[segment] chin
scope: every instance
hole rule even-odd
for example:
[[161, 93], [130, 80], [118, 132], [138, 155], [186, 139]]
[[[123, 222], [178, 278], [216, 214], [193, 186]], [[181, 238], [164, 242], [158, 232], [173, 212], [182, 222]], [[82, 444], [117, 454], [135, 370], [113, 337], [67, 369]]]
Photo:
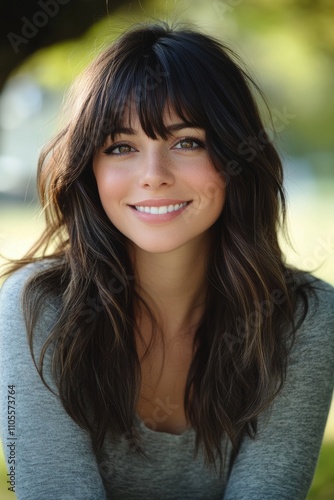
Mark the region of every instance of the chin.
[[129, 240], [131, 245], [135, 249], [141, 250], [153, 254], [166, 254], [182, 249], [184, 250], [188, 248], [192, 252], [197, 249], [197, 251], [203, 251], [205, 248], [205, 243], [208, 239], [208, 233], [206, 230], [204, 233], [193, 235], [186, 238], [175, 237], [173, 238], [171, 234], [162, 236], [156, 235], [151, 237], [141, 238], [136, 238]]
[[132, 242], [133, 247], [139, 250], [149, 253], [156, 254], [160, 254], [169, 253], [174, 251], [184, 246], [185, 243], [175, 244], [170, 243], [172, 242], [166, 243], [158, 242], [158, 241], [150, 243], [146, 241], [147, 242]]

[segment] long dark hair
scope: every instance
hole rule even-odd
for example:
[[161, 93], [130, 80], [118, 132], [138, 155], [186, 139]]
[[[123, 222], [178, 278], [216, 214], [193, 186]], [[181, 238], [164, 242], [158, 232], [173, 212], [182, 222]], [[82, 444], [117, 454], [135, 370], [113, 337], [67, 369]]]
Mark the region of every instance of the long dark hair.
[[[214, 241], [207, 265], [208, 290], [206, 308], [195, 335], [196, 348], [187, 379], [184, 403], [187, 420], [196, 432], [196, 453], [202, 444], [206, 463], [216, 465], [217, 456], [224, 463], [222, 438], [230, 439], [236, 454], [243, 435], [256, 436], [257, 417], [270, 405], [284, 384], [288, 356], [297, 330], [307, 312], [307, 287], [297, 272], [285, 266], [277, 237], [277, 231], [285, 216], [282, 164], [261, 120], [250, 88], [256, 86], [230, 50], [218, 41], [191, 28], [170, 26], [159, 23], [137, 26], [124, 34], [92, 63], [77, 84], [67, 106], [69, 120], [67, 125], [45, 149], [40, 158], [38, 176], [40, 198], [46, 214], [46, 228], [41, 238], [25, 258], [11, 266], [11, 271], [31, 262], [48, 259], [48, 266], [42, 265], [25, 287], [24, 300], [27, 327], [31, 351], [36, 323], [48, 296], [59, 302], [59, 317], [35, 362], [43, 381], [43, 361], [48, 350], [52, 349], [53, 373], [64, 408], [78, 424], [91, 432], [94, 450], [99, 451], [108, 430], [115, 436], [123, 435], [139, 443], [135, 450], [142, 454], [140, 439], [133, 424], [139, 395], [141, 373], [134, 335], [136, 324], [134, 311], [138, 306], [149, 308], [136, 289], [135, 271], [128, 256], [126, 238], [111, 224], [102, 207], [92, 169], [92, 160], [98, 149], [128, 119], [130, 101], [138, 113], [142, 129], [151, 139], [168, 136], [162, 117], [162, 111], [167, 106], [178, 114], [182, 120], [205, 129], [208, 153], [217, 170], [226, 179], [227, 191], [223, 212], [213, 227]], [[301, 304], [301, 313], [296, 321], [297, 304]]]

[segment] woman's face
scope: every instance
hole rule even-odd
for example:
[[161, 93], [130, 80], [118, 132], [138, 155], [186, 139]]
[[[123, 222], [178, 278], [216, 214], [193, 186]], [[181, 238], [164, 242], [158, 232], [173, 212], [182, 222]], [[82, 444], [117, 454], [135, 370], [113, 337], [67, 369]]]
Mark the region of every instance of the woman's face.
[[94, 157], [93, 168], [102, 205], [111, 222], [136, 246], [146, 251], [155, 253], [170, 252], [182, 246], [199, 244], [208, 237], [208, 230], [221, 214], [225, 199], [225, 182], [215, 169], [209, 157], [205, 143], [205, 131], [183, 123], [177, 115], [165, 113], [165, 125], [169, 128], [170, 136], [165, 140], [161, 138], [154, 140], [148, 137], [141, 128], [137, 114], [131, 116], [131, 128], [119, 130], [113, 141], [109, 140]]

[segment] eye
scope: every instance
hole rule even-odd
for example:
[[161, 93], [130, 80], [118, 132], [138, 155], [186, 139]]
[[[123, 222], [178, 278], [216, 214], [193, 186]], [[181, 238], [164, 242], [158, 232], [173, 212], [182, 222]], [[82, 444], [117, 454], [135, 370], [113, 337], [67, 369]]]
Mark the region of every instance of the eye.
[[109, 147], [103, 151], [104, 154], [109, 155], [123, 155], [131, 153], [137, 150], [134, 149], [134, 148], [129, 145], [125, 143], [121, 143], [123, 144], [115, 144]]
[[199, 139], [190, 137], [186, 137], [179, 141], [174, 147], [176, 149], [188, 150], [192, 150], [205, 147], [205, 143]]

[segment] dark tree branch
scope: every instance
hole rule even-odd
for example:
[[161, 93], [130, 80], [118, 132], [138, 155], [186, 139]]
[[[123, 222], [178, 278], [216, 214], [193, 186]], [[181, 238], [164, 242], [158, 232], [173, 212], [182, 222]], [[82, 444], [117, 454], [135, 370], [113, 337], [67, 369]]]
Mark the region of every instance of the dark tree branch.
[[0, 15], [0, 31], [1, 35], [0, 46], [0, 59], [1, 63], [0, 78], [0, 91], [13, 70], [17, 68], [24, 60], [40, 49], [44, 48], [58, 42], [79, 37], [95, 22], [101, 19], [121, 6], [131, 5], [125, 0], [109, 0], [106, 6], [106, 0], [11, 0], [2, 3]]

